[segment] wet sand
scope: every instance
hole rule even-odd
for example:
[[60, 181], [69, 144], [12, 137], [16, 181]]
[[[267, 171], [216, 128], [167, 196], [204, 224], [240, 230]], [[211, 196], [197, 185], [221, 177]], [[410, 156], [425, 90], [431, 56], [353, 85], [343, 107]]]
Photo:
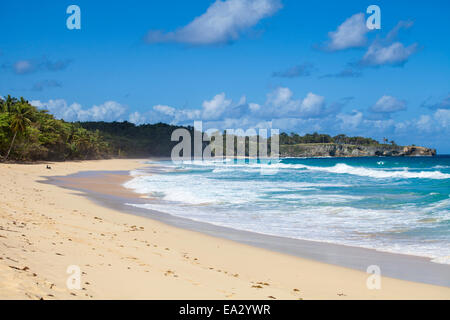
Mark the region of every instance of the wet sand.
[[49, 182], [63, 187], [81, 191], [89, 198], [103, 206], [106, 206], [119, 211], [154, 219], [173, 226], [231, 240], [250, 245], [299, 257], [359, 270], [366, 272], [368, 267], [374, 265], [380, 267], [383, 275], [399, 279], [436, 285], [450, 287], [450, 265], [431, 262], [428, 258], [410, 255], [395, 254], [357, 247], [280, 237], [239, 230], [196, 221], [159, 212], [130, 206], [124, 203], [147, 203], [148, 199], [121, 186], [131, 178], [126, 170], [122, 172], [80, 172], [70, 176], [49, 178]]

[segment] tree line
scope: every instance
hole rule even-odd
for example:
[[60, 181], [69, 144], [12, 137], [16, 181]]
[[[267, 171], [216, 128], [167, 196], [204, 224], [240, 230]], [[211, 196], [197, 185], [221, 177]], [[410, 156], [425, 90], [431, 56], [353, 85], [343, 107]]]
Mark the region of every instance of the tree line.
[[[42, 110], [30, 105], [28, 101], [23, 98], [19, 99], [9, 96], [0, 99], [0, 161], [26, 161], [49, 160], [55, 161], [72, 160], [97, 159], [117, 157], [144, 157], [151, 156], [170, 157], [172, 149], [179, 142], [171, 142], [172, 131], [179, 128], [184, 128], [193, 133], [195, 129], [190, 126], [186, 127], [169, 125], [164, 123], [137, 125], [127, 122], [68, 122], [57, 119], [46, 110]], [[314, 133], [301, 136], [295, 133], [280, 133], [280, 145], [289, 145], [319, 143], [327, 143], [361, 145], [379, 145], [378, 141], [370, 138], [358, 137], [349, 137], [343, 134], [332, 137], [331, 135]]]
[[18, 99], [8, 96], [0, 100], [0, 160], [4, 161], [9, 160], [23, 161], [81, 159], [97, 159], [111, 156], [109, 146], [102, 137], [99, 131], [92, 131], [84, 129], [80, 124], [66, 122], [62, 120], [57, 120], [45, 110], [39, 110], [23, 98]]
[[286, 133], [280, 133], [280, 144], [283, 145], [309, 144], [316, 143], [328, 144], [331, 143], [338, 144], [359, 145], [364, 146], [377, 145], [381, 144], [378, 141], [371, 138], [367, 138], [359, 136], [353, 137], [346, 136], [345, 134], [340, 134], [333, 137], [327, 134], [320, 134], [316, 132], [312, 134], [306, 134], [303, 136], [301, 136], [296, 133], [292, 133], [289, 135]]

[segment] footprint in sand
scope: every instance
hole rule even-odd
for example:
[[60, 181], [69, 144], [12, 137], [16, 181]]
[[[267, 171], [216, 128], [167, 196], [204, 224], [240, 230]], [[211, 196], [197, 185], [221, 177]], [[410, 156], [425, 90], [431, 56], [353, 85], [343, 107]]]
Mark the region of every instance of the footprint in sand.
[[252, 285], [252, 288], [261, 289], [264, 287], [260, 285]]

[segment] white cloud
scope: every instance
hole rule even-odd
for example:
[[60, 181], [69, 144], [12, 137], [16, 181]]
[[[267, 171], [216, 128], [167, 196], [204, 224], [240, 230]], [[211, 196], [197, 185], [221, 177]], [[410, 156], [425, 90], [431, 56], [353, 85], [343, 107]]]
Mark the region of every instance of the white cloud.
[[291, 99], [293, 95], [292, 91], [288, 88], [280, 87], [268, 94], [268, 104], [272, 105], [276, 107], [284, 106], [292, 102]]
[[448, 129], [450, 129], [450, 110], [448, 109], [439, 109], [435, 112], [434, 117], [434, 119], [438, 122], [441, 127]]
[[163, 114], [170, 116], [175, 116], [176, 112], [176, 109], [172, 107], [165, 105], [157, 105], [153, 107], [154, 110]]
[[12, 64], [8, 63], [4, 64], [3, 67], [11, 70], [15, 73], [19, 75], [23, 75], [33, 73], [39, 71], [49, 71], [53, 72], [62, 70], [68, 67], [73, 60], [51, 60], [44, 56], [44, 57], [37, 59], [31, 59], [19, 60]]
[[28, 60], [20, 60], [22, 61], [17, 61], [13, 66], [14, 72], [17, 74], [23, 74], [30, 73], [34, 71], [35, 71], [35, 66]]
[[57, 99], [55, 100], [50, 100], [47, 102], [42, 102], [38, 100], [31, 101], [30, 104], [39, 108], [48, 110], [58, 119], [63, 119], [67, 121], [112, 121], [121, 120], [126, 110], [126, 107], [114, 101], [107, 101], [100, 105], [95, 105], [85, 110], [79, 103], [73, 103], [69, 105], [64, 99]]
[[304, 117], [312, 117], [320, 115], [322, 113], [325, 100], [324, 96], [320, 96], [310, 92], [302, 102], [300, 108], [300, 114]]
[[431, 132], [433, 126], [432, 125], [432, 120], [431, 116], [427, 115], [421, 115], [419, 119], [416, 123], [416, 127], [421, 131], [427, 132]]
[[200, 120], [202, 114], [201, 110], [190, 109], [177, 109], [173, 107], [165, 105], [156, 105], [152, 107], [152, 111], [147, 112], [147, 118], [152, 120], [154, 122], [156, 121], [167, 122], [171, 124], [179, 124], [185, 123], [192, 120]]
[[407, 47], [405, 47], [401, 42], [395, 42], [387, 46], [383, 46], [382, 44], [375, 42], [368, 49], [361, 61], [363, 65], [373, 66], [390, 65], [397, 66], [402, 65], [407, 62], [408, 58], [417, 51], [417, 44], [413, 44]]
[[431, 139], [437, 138], [442, 135], [448, 143], [448, 136], [450, 133], [450, 110], [446, 109], [438, 109], [432, 114], [421, 115], [418, 119], [413, 120], [407, 122], [408, 127], [406, 128], [409, 132], [413, 132], [417, 130], [422, 133], [432, 134]]
[[299, 111], [302, 100], [292, 99], [294, 93], [288, 88], [280, 87], [267, 94], [267, 99], [265, 105], [263, 106], [258, 114], [262, 118], [268, 119], [289, 118], [299, 118]]
[[400, 21], [388, 34], [384, 39], [377, 39], [371, 44], [360, 62], [360, 65], [365, 66], [379, 67], [384, 65], [401, 66], [407, 62], [410, 56], [416, 52], [418, 48], [418, 44], [416, 43], [406, 46], [402, 43], [395, 40], [398, 36], [400, 30], [404, 29], [408, 29], [413, 26], [413, 22], [409, 21]]
[[206, 45], [224, 43], [233, 40], [237, 40], [243, 31], [256, 25], [262, 19], [272, 15], [282, 7], [280, 0], [225, 0], [227, 1], [216, 0], [207, 10], [204, 14], [196, 18], [187, 25], [173, 32], [150, 31], [146, 37], [146, 41], [150, 43], [175, 42], [199, 45]]
[[238, 103], [238, 105], [243, 105], [247, 104], [247, 99], [245, 95], [241, 97]]
[[[412, 21], [400, 21], [387, 35], [385, 38], [378, 38], [371, 43], [364, 55], [359, 62], [359, 66], [366, 66], [377, 67], [385, 65], [398, 66], [402, 66], [408, 61], [409, 57], [418, 50], [418, 44], [416, 43], [406, 46], [402, 43], [396, 40], [401, 30], [410, 28], [414, 25]], [[327, 50], [331, 51], [335, 51], [359, 47], [365, 47], [367, 43], [367, 35], [370, 31], [366, 25], [364, 13], [358, 13], [347, 19], [334, 31], [328, 33], [329, 39], [323, 47]], [[327, 77], [345, 77], [360, 76], [360, 72], [352, 72], [350, 70], [335, 74], [324, 75]]]
[[136, 111], [136, 112], [131, 113], [129, 116], [129, 122], [133, 123], [137, 125], [140, 125], [146, 123], [147, 120], [145, 116], [140, 113]]
[[325, 98], [319, 95], [309, 92], [303, 100], [293, 99], [293, 92], [288, 88], [280, 87], [268, 94], [267, 102], [263, 109], [262, 113], [273, 118], [312, 118], [320, 115], [324, 112]]
[[432, 114], [426, 114], [420, 115], [417, 119], [407, 120], [395, 124], [396, 132], [410, 134], [417, 131], [421, 133], [433, 134], [433, 139], [440, 135], [447, 135], [450, 130], [450, 110], [446, 109], [438, 109]]
[[121, 117], [125, 112], [126, 108], [120, 104], [114, 101], [108, 101], [98, 106], [96, 104], [91, 108], [84, 111], [84, 116], [85, 114], [86, 119], [91, 119], [95, 121], [103, 120], [106, 121], [112, 121], [117, 119]]
[[354, 109], [352, 114], [339, 114], [335, 117], [340, 120], [341, 120], [340, 126], [342, 130], [355, 129], [362, 123], [363, 119], [363, 114], [359, 111], [355, 110]]
[[[380, 131], [382, 132], [387, 131], [393, 128], [395, 128], [395, 121], [391, 119], [386, 119], [388, 120], [374, 120], [369, 123], [373, 126], [373, 127], [375, 130]], [[366, 119], [366, 123], [368, 123]]]
[[201, 108], [195, 109], [177, 109], [173, 107], [162, 105], [158, 105], [153, 107], [151, 116], [152, 122], [159, 121], [167, 122], [173, 124], [189, 124], [194, 120], [202, 120], [211, 124], [217, 122], [217, 126], [236, 122], [244, 124], [251, 123], [253, 126], [259, 123], [276, 119], [288, 118], [297, 119], [310, 119], [319, 117], [326, 117], [331, 114], [336, 114], [339, 110], [333, 106], [327, 109], [324, 97], [310, 92], [302, 99], [293, 99], [293, 92], [288, 88], [280, 87], [267, 94], [266, 102], [262, 104], [252, 102], [248, 102], [244, 95], [236, 102], [226, 97], [225, 93], [216, 94], [211, 100], [204, 100]]
[[202, 105], [203, 107], [203, 118], [206, 120], [211, 120], [218, 119], [226, 110], [232, 104], [232, 100], [226, 99], [225, 94], [226, 93], [223, 93], [216, 95], [212, 100], [208, 101], [204, 101]]
[[400, 133], [407, 133], [411, 125], [411, 121], [407, 120], [404, 120], [406, 121], [396, 123], [394, 126], [395, 126], [395, 132]]
[[370, 30], [366, 27], [365, 16], [363, 13], [358, 13], [345, 20], [342, 24], [338, 26], [337, 30], [328, 33], [329, 41], [326, 45], [326, 49], [333, 51], [342, 50], [350, 48], [361, 47], [365, 45], [367, 41], [366, 35]]
[[261, 106], [259, 104], [255, 103], [249, 103], [249, 107], [252, 112], [256, 112], [260, 110], [261, 108]]
[[201, 111], [199, 110], [184, 110], [178, 113], [180, 119], [182, 119], [183, 116], [186, 119], [191, 120], [196, 119], [200, 119], [201, 117]]
[[402, 100], [400, 100], [394, 97], [386, 95], [384, 95], [372, 106], [370, 110], [373, 112], [378, 113], [391, 113], [399, 111], [406, 110], [406, 102]]

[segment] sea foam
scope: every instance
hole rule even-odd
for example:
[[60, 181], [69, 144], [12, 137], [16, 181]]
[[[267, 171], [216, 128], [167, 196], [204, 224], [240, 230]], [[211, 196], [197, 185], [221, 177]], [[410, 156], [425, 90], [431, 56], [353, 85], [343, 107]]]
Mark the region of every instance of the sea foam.
[[[387, 157], [381, 167], [376, 159], [282, 159], [268, 163], [247, 163], [227, 161], [198, 161], [173, 164], [169, 161], [153, 162], [150, 168], [132, 172], [133, 179], [124, 186], [149, 197], [148, 204], [129, 204], [143, 209], [154, 210], [181, 217], [231, 228], [278, 236], [356, 246], [397, 253], [401, 253], [427, 257], [438, 263], [449, 263], [450, 249], [450, 183], [449, 160], [397, 158], [393, 161]], [[260, 168], [278, 168], [277, 174], [272, 176], [260, 175]]]

